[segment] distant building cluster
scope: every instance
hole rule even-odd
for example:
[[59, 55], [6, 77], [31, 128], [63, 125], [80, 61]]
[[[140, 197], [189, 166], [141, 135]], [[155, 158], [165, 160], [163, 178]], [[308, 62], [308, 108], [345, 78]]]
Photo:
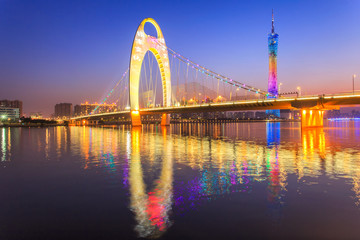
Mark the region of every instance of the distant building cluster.
[[43, 119], [44, 118], [42, 113], [40, 112], [31, 112], [29, 116], [30, 116], [31, 119]]
[[325, 111], [325, 113], [324, 117], [327, 118], [360, 118], [360, 111], [354, 110], [353, 110], [350, 112], [341, 112], [341, 110], [328, 110], [330, 111]]
[[92, 104], [91, 104], [87, 102], [79, 105], [75, 105], [74, 110], [74, 116], [77, 116], [88, 115], [94, 111], [96, 110], [96, 113], [102, 113], [113, 112], [117, 110], [117, 105], [115, 104], [105, 104], [107, 103], [101, 104], [96, 103]]
[[87, 103], [81, 103], [80, 105], [76, 105], [74, 106], [70, 103], [59, 103], [55, 105], [55, 109], [54, 118], [61, 119], [68, 119], [72, 117], [82, 116], [84, 115], [88, 115], [94, 112], [99, 113], [113, 112], [117, 110], [117, 105], [115, 104], [107, 104], [91, 103], [85, 102]]
[[20, 119], [23, 115], [23, 105], [22, 101], [17, 100], [11, 101], [13, 100], [0, 100], [0, 121], [16, 121]]
[[[214, 112], [194, 113], [190, 113], [172, 114], [172, 117], [176, 119], [178, 118], [189, 119], [205, 119], [203, 120], [212, 119], [221, 119], [244, 120], [261, 120], [271, 118], [271, 116], [265, 111], [233, 111], [229, 112]], [[299, 110], [280, 110], [280, 119], [293, 120], [297, 120], [301, 118], [301, 115]]]

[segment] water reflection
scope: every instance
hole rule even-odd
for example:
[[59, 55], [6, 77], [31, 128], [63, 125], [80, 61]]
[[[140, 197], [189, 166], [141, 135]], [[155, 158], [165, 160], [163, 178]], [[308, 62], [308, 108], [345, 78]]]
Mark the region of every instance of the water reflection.
[[269, 146], [276, 146], [280, 144], [280, 133], [281, 135], [280, 128], [280, 122], [267, 122], [266, 125], [267, 144]]
[[263, 200], [267, 208], [267, 214], [276, 225], [280, 221], [289, 192], [298, 193], [301, 186], [317, 185], [319, 190], [337, 190], [330, 187], [327, 182], [321, 184], [319, 179], [329, 179], [339, 182], [347, 195], [342, 197], [354, 199], [352, 205], [360, 206], [360, 144], [359, 123], [331, 123], [327, 127], [302, 130], [294, 123], [270, 123], [198, 124], [180, 124], [165, 128], [153, 125], [146, 125], [142, 128], [116, 127], [98, 128], [84, 127], [29, 129], [20, 130], [1, 128], [1, 161], [23, 161], [24, 157], [16, 157], [17, 152], [24, 152], [22, 156], [29, 154], [40, 154], [37, 158], [49, 161], [65, 160], [72, 156], [80, 170], [87, 173], [93, 171], [103, 176], [110, 187], [128, 190], [129, 206], [136, 222], [135, 231], [139, 237], [158, 238], [175, 223], [178, 215], [183, 215], [195, 209], [199, 209], [205, 204], [229, 196], [241, 196], [252, 193], [260, 185], [262, 190], [259, 202]]
[[281, 127], [280, 122], [267, 122], [266, 125], [267, 148], [266, 159], [266, 174], [267, 178], [266, 181], [268, 182], [267, 187], [267, 194], [268, 208], [269, 214], [273, 220], [273, 223], [276, 224], [280, 221], [282, 207], [284, 203], [283, 199], [286, 188], [287, 182], [286, 184], [287, 175], [285, 170], [282, 164], [279, 164], [279, 146], [281, 142]]
[[6, 145], [6, 129], [4, 128], [2, 128], [1, 135], [2, 136], [1, 139], [1, 148], [2, 156], [1, 161], [5, 161], [6, 159], [7, 148]]
[[162, 160], [160, 177], [155, 182], [155, 186], [151, 191], [146, 191], [146, 185], [144, 182], [143, 170], [141, 165], [142, 161], [140, 151], [140, 147], [143, 143], [142, 140], [145, 136], [141, 136], [141, 128], [133, 128], [131, 132], [131, 155], [129, 177], [130, 193], [131, 191], [130, 202], [130, 206], [135, 215], [137, 223], [135, 230], [138, 234], [139, 237], [147, 237], [156, 238], [162, 235], [170, 225], [171, 223], [169, 216], [171, 209], [172, 200], [173, 160], [171, 155], [172, 149], [171, 141], [167, 141], [166, 127], [163, 130], [163, 137]]
[[317, 153], [323, 161], [326, 157], [326, 145], [325, 134], [323, 128], [311, 128], [309, 129], [303, 129], [302, 132], [303, 156], [307, 159], [309, 158], [312, 159], [317, 156], [316, 155], [315, 151], [317, 151]]
[[10, 161], [12, 152], [11, 151], [11, 138], [12, 140], [11, 131], [7, 129], [9, 128], [1, 128], [1, 162]]

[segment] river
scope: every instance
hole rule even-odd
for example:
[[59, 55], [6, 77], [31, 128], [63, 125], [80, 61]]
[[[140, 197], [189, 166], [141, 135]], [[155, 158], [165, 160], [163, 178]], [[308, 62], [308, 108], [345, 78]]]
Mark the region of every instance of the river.
[[140, 238], [165, 239], [357, 239], [360, 234], [360, 120], [326, 122], [324, 128], [317, 128], [301, 130], [300, 123], [273, 123], [269, 122], [206, 124], [177, 124], [166, 127], [150, 125], [132, 129], [128, 126], [92, 127], [6, 128], [0, 128], [0, 239], [136, 239]]

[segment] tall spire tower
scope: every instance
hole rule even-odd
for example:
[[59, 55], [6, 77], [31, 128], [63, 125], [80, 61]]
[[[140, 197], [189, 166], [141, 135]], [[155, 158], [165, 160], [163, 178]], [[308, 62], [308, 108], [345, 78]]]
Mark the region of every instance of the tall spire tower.
[[268, 88], [268, 92], [272, 94], [275, 97], [279, 96], [278, 95], [277, 74], [277, 58], [278, 40], [279, 34], [275, 33], [274, 22], [274, 15], [272, 10], [272, 29], [270, 34], [268, 34], [268, 41], [269, 61], [269, 67]]
[[[272, 27], [271, 32], [268, 36], [268, 41], [269, 63], [269, 68], [268, 87], [268, 91], [271, 95], [271, 98], [277, 98], [279, 93], [278, 94], [277, 73], [277, 56], [278, 44], [278, 40], [279, 34], [275, 33], [274, 22], [274, 14], [272, 9]], [[267, 114], [271, 117], [280, 117], [280, 110], [266, 110]]]
[[272, 33], [274, 33], [274, 17], [273, 8], [272, 11]]

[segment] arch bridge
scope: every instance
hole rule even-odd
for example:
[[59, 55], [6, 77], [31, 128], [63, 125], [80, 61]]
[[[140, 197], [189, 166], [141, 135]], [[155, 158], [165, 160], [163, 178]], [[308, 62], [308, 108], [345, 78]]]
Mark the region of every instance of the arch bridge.
[[[81, 125], [86, 122], [91, 122], [96, 123], [100, 120], [106, 118], [112, 118], [131, 114], [131, 126], [141, 126], [141, 115], [158, 114], [162, 115], [161, 125], [170, 125], [170, 113], [188, 113], [199, 112], [232, 111], [284, 109], [296, 109], [301, 110], [301, 127], [312, 127], [323, 126], [323, 116], [325, 110], [337, 109], [341, 106], [346, 105], [360, 105], [360, 94], [338, 94], [296, 97], [287, 97], [275, 98], [268, 92], [255, 88], [218, 74], [211, 70], [201, 66], [182, 56], [166, 46], [165, 39], [158, 23], [153, 18], [146, 18], [140, 24], [137, 30], [134, 38], [131, 52], [129, 72], [129, 95], [130, 109], [125, 111], [118, 111], [107, 113], [93, 114], [77, 117], [71, 119], [72, 124]], [[239, 100], [222, 102], [203, 103], [181, 106], [177, 106], [172, 103], [172, 94], [171, 75], [169, 57], [169, 52], [177, 57], [186, 64], [209, 77], [220, 80], [236, 88], [240, 88], [263, 95], [264, 99]], [[144, 58], [147, 52], [151, 52], [154, 56], [159, 69], [162, 88], [162, 100], [163, 102], [161, 107], [147, 108], [140, 109], [139, 96], [140, 75]], [[151, 24], [156, 28], [157, 37], [152, 36], [145, 33], [144, 29], [146, 22]]]

